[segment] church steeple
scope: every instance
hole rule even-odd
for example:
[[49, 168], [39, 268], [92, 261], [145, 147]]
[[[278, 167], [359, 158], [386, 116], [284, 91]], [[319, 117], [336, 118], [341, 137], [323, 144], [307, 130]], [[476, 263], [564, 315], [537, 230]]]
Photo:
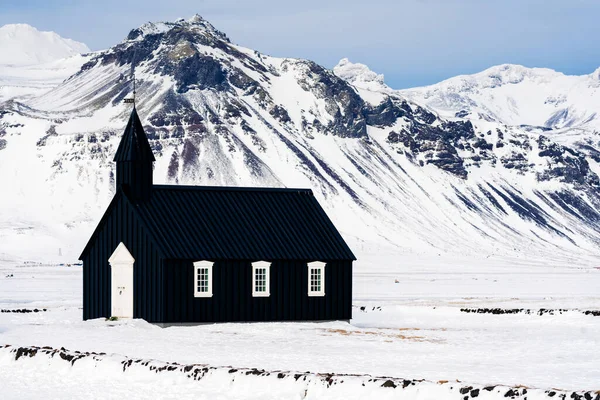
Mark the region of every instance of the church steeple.
[[144, 202], [149, 200], [152, 194], [153, 176], [153, 163], [155, 160], [150, 146], [139, 117], [134, 106], [124, 133], [114, 158], [116, 164], [116, 183], [117, 189], [121, 187], [126, 191], [135, 202]]

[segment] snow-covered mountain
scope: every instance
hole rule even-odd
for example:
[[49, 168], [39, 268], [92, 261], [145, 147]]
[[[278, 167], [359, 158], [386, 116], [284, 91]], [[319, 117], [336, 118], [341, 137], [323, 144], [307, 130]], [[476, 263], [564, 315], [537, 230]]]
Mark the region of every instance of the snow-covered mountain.
[[521, 128], [495, 118], [468, 119], [432, 111], [419, 92], [397, 92], [384, 85], [383, 77], [345, 59], [332, 72], [308, 60], [276, 58], [233, 44], [228, 37], [199, 16], [169, 23], [149, 23], [131, 31], [122, 43], [91, 56], [78, 72], [50, 91], [25, 100], [5, 102], [0, 108], [0, 180], [8, 191], [0, 200], [0, 252], [12, 257], [36, 243], [45, 243], [38, 253], [47, 257], [62, 248], [64, 253], [76, 257], [115, 190], [112, 158], [131, 108], [122, 101], [132, 93], [132, 69], [137, 77], [137, 106], [156, 156], [155, 181], [191, 184], [311, 187], [360, 258], [364, 242], [390, 245], [400, 252], [490, 256], [508, 254], [538, 259], [574, 261], [585, 264], [599, 256], [600, 228], [598, 163], [590, 154], [555, 142], [538, 129]]
[[69, 39], [63, 38], [54, 32], [42, 32], [31, 26], [26, 24], [10, 24], [0, 27], [0, 65], [31, 65], [47, 63], [69, 57], [78, 54], [91, 52], [85, 44]]
[[15, 24], [0, 27], [0, 103], [12, 99], [22, 99], [41, 94], [55, 87], [64, 80], [78, 71], [88, 58], [80, 54], [91, 52], [86, 45], [69, 39], [64, 39], [53, 32], [41, 32], [27, 24]]
[[600, 68], [589, 75], [571, 76], [549, 69], [533, 68], [507, 64], [490, 68], [478, 74], [455, 77], [431, 86], [403, 91], [404, 95], [434, 109], [442, 115], [465, 117], [471, 119], [484, 119], [514, 126], [539, 127], [546, 131], [569, 132], [571, 136], [579, 130], [585, 131], [581, 138], [585, 139], [588, 132], [600, 131]]
[[408, 96], [424, 103], [442, 113], [453, 114], [457, 112], [465, 113], [479, 113], [483, 116], [507, 124], [540, 126], [553, 129], [577, 126], [595, 121], [598, 126], [600, 119], [596, 111], [600, 106], [600, 68], [591, 74], [580, 76], [571, 76], [549, 69], [524, 67], [519, 65], [506, 64], [490, 68], [478, 74], [455, 77], [431, 86], [403, 91]]

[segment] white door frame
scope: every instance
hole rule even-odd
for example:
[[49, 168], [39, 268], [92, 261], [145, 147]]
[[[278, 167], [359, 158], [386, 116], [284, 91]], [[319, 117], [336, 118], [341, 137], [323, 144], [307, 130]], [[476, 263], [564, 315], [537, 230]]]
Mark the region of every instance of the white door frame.
[[125, 245], [121, 242], [117, 247], [109, 259], [111, 270], [111, 316], [122, 318], [133, 318], [133, 270], [135, 260]]

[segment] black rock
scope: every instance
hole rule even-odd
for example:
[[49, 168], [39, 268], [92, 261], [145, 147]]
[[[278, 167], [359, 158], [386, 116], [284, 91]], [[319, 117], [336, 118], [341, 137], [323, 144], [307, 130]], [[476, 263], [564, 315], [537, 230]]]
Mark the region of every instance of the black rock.
[[391, 388], [395, 388], [398, 386], [391, 380], [387, 380], [381, 385], [382, 387]]
[[474, 389], [473, 388], [472, 386], [467, 386], [469, 387], [463, 387], [459, 389], [461, 390], [459, 390], [461, 394], [466, 394], [470, 392], [470, 391]]

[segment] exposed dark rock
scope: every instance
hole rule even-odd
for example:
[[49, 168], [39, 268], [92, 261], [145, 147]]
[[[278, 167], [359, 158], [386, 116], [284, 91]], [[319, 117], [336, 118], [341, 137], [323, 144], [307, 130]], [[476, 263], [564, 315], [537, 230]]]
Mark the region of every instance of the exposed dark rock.
[[473, 388], [472, 386], [467, 386], [469, 387], [463, 387], [459, 389], [461, 390], [459, 390], [461, 394], [466, 394], [470, 392]]
[[393, 125], [399, 117], [406, 115], [405, 110], [395, 105], [389, 97], [376, 107], [370, 107], [366, 104], [364, 109], [365, 120], [368, 125], [384, 127]]
[[583, 222], [598, 224], [600, 224], [600, 212], [595, 208], [590, 205], [579, 195], [572, 191], [564, 190], [559, 192], [548, 193], [548, 196], [566, 212], [572, 215]]
[[[464, 160], [458, 155], [457, 148], [462, 142], [475, 138], [473, 127], [470, 122], [444, 122], [437, 126], [433, 126], [415, 121], [413, 121], [409, 127], [409, 131], [403, 130], [400, 133], [392, 132], [388, 135], [388, 142], [393, 143], [401, 143], [406, 147], [414, 154], [422, 154], [424, 159], [419, 160], [435, 165], [464, 179], [467, 177], [467, 171], [464, 164]], [[432, 114], [422, 111], [419, 115], [431, 116], [436, 117]]]
[[[413, 111], [413, 115], [424, 123], [429, 124], [430, 124], [434, 123], [437, 119], [436, 115], [431, 112], [426, 110], [426, 109], [416, 106], [415, 106]], [[451, 124], [464, 124], [468, 123], [470, 126], [470, 122], [448, 122]]]
[[198, 54], [194, 55], [179, 62], [171, 69], [167, 69], [165, 72], [173, 75], [177, 83], [177, 92], [184, 93], [191, 89], [198, 89], [203, 90], [208, 88], [220, 91], [227, 89], [226, 75], [222, 68], [221, 64], [216, 60], [211, 57]]
[[395, 388], [398, 386], [391, 380], [387, 380], [380, 386], [384, 387], [389, 388]]
[[529, 164], [528, 160], [523, 153], [515, 153], [514, 152], [509, 155], [502, 157], [500, 160], [503, 166], [508, 169], [514, 169], [523, 172], [527, 171], [533, 166]]
[[538, 310], [526, 309], [512, 309], [490, 308], [461, 308], [460, 311], [466, 313], [491, 314], [497, 315], [510, 314], [519, 314], [519, 313], [531, 315], [536, 315], [540, 316], [548, 314], [549, 315], [560, 315], [567, 312], [579, 312], [585, 315], [600, 316], [600, 310], [586, 310], [554, 309], [548, 309], [542, 308]]
[[36, 146], [41, 147], [46, 146], [49, 138], [58, 136], [56, 132], [56, 127], [55, 125], [51, 125], [49, 129], [47, 130], [45, 135], [37, 141]]
[[271, 115], [282, 123], [286, 123], [291, 121], [287, 111], [282, 107], [278, 105], [275, 105], [269, 112]]
[[236, 87], [244, 90], [246, 95], [253, 94], [259, 84], [242, 71], [237, 68], [234, 68], [228, 72], [228, 79], [231, 84]]
[[240, 125], [243, 131], [246, 133], [251, 135], [255, 135], [257, 132], [244, 120], [243, 119], [240, 123]]
[[20, 347], [16, 349], [15, 354], [15, 360], [17, 360], [22, 357], [26, 356], [27, 357], [33, 357], [37, 354], [38, 350], [38, 349], [33, 347], [31, 348]]
[[174, 181], [177, 179], [179, 172], [179, 156], [177, 152], [173, 152], [170, 160], [167, 172], [167, 175], [169, 180]]
[[557, 144], [550, 141], [547, 137], [540, 135], [538, 139], [539, 156], [549, 158], [548, 168], [543, 172], [538, 174], [538, 178], [542, 181], [556, 179], [563, 182], [583, 185], [587, 184], [594, 187], [600, 187], [600, 181], [597, 175], [590, 170], [589, 165], [584, 155], [572, 149]]
[[482, 138], [480, 138], [476, 140], [475, 141], [472, 145], [474, 148], [478, 148], [482, 149], [491, 150], [493, 149], [493, 144], [489, 143], [484, 139]]
[[455, 193], [456, 195], [467, 208], [471, 210], [476, 212], [480, 212], [481, 210], [478, 206], [469, 199], [462, 193], [457, 189], [455, 187]]
[[[101, 65], [106, 65], [114, 63], [119, 66], [128, 65], [138, 66], [143, 61], [151, 60], [154, 56], [153, 53], [157, 50], [160, 45], [163, 34], [149, 34], [144, 37], [144, 40], [139, 41], [132, 44], [127, 42], [118, 45], [113, 48], [113, 51], [100, 55]], [[96, 60], [93, 58], [90, 63]]]
[[305, 90], [314, 93], [316, 97], [324, 100], [326, 104], [326, 109], [333, 119], [326, 127], [326, 132], [340, 137], [357, 138], [366, 137], [366, 121], [364, 115], [366, 106], [364, 101], [349, 84], [328, 70], [311, 61], [296, 61], [295, 65], [305, 71], [307, 75], [299, 80], [300, 86]]
[[183, 169], [190, 165], [197, 163], [199, 158], [200, 152], [196, 145], [190, 140], [185, 140], [183, 148], [181, 154], [181, 158], [183, 161]]
[[527, 139], [522, 141], [517, 139], [508, 139], [508, 142], [514, 146], [520, 149], [527, 150], [525, 151], [529, 151], [532, 149], [530, 143]]
[[169, 92], [164, 98], [160, 110], [154, 113], [149, 117], [149, 121], [156, 127], [162, 127], [188, 125], [200, 125], [204, 120], [201, 115], [197, 112], [187, 100], [180, 96], [172, 92]]

